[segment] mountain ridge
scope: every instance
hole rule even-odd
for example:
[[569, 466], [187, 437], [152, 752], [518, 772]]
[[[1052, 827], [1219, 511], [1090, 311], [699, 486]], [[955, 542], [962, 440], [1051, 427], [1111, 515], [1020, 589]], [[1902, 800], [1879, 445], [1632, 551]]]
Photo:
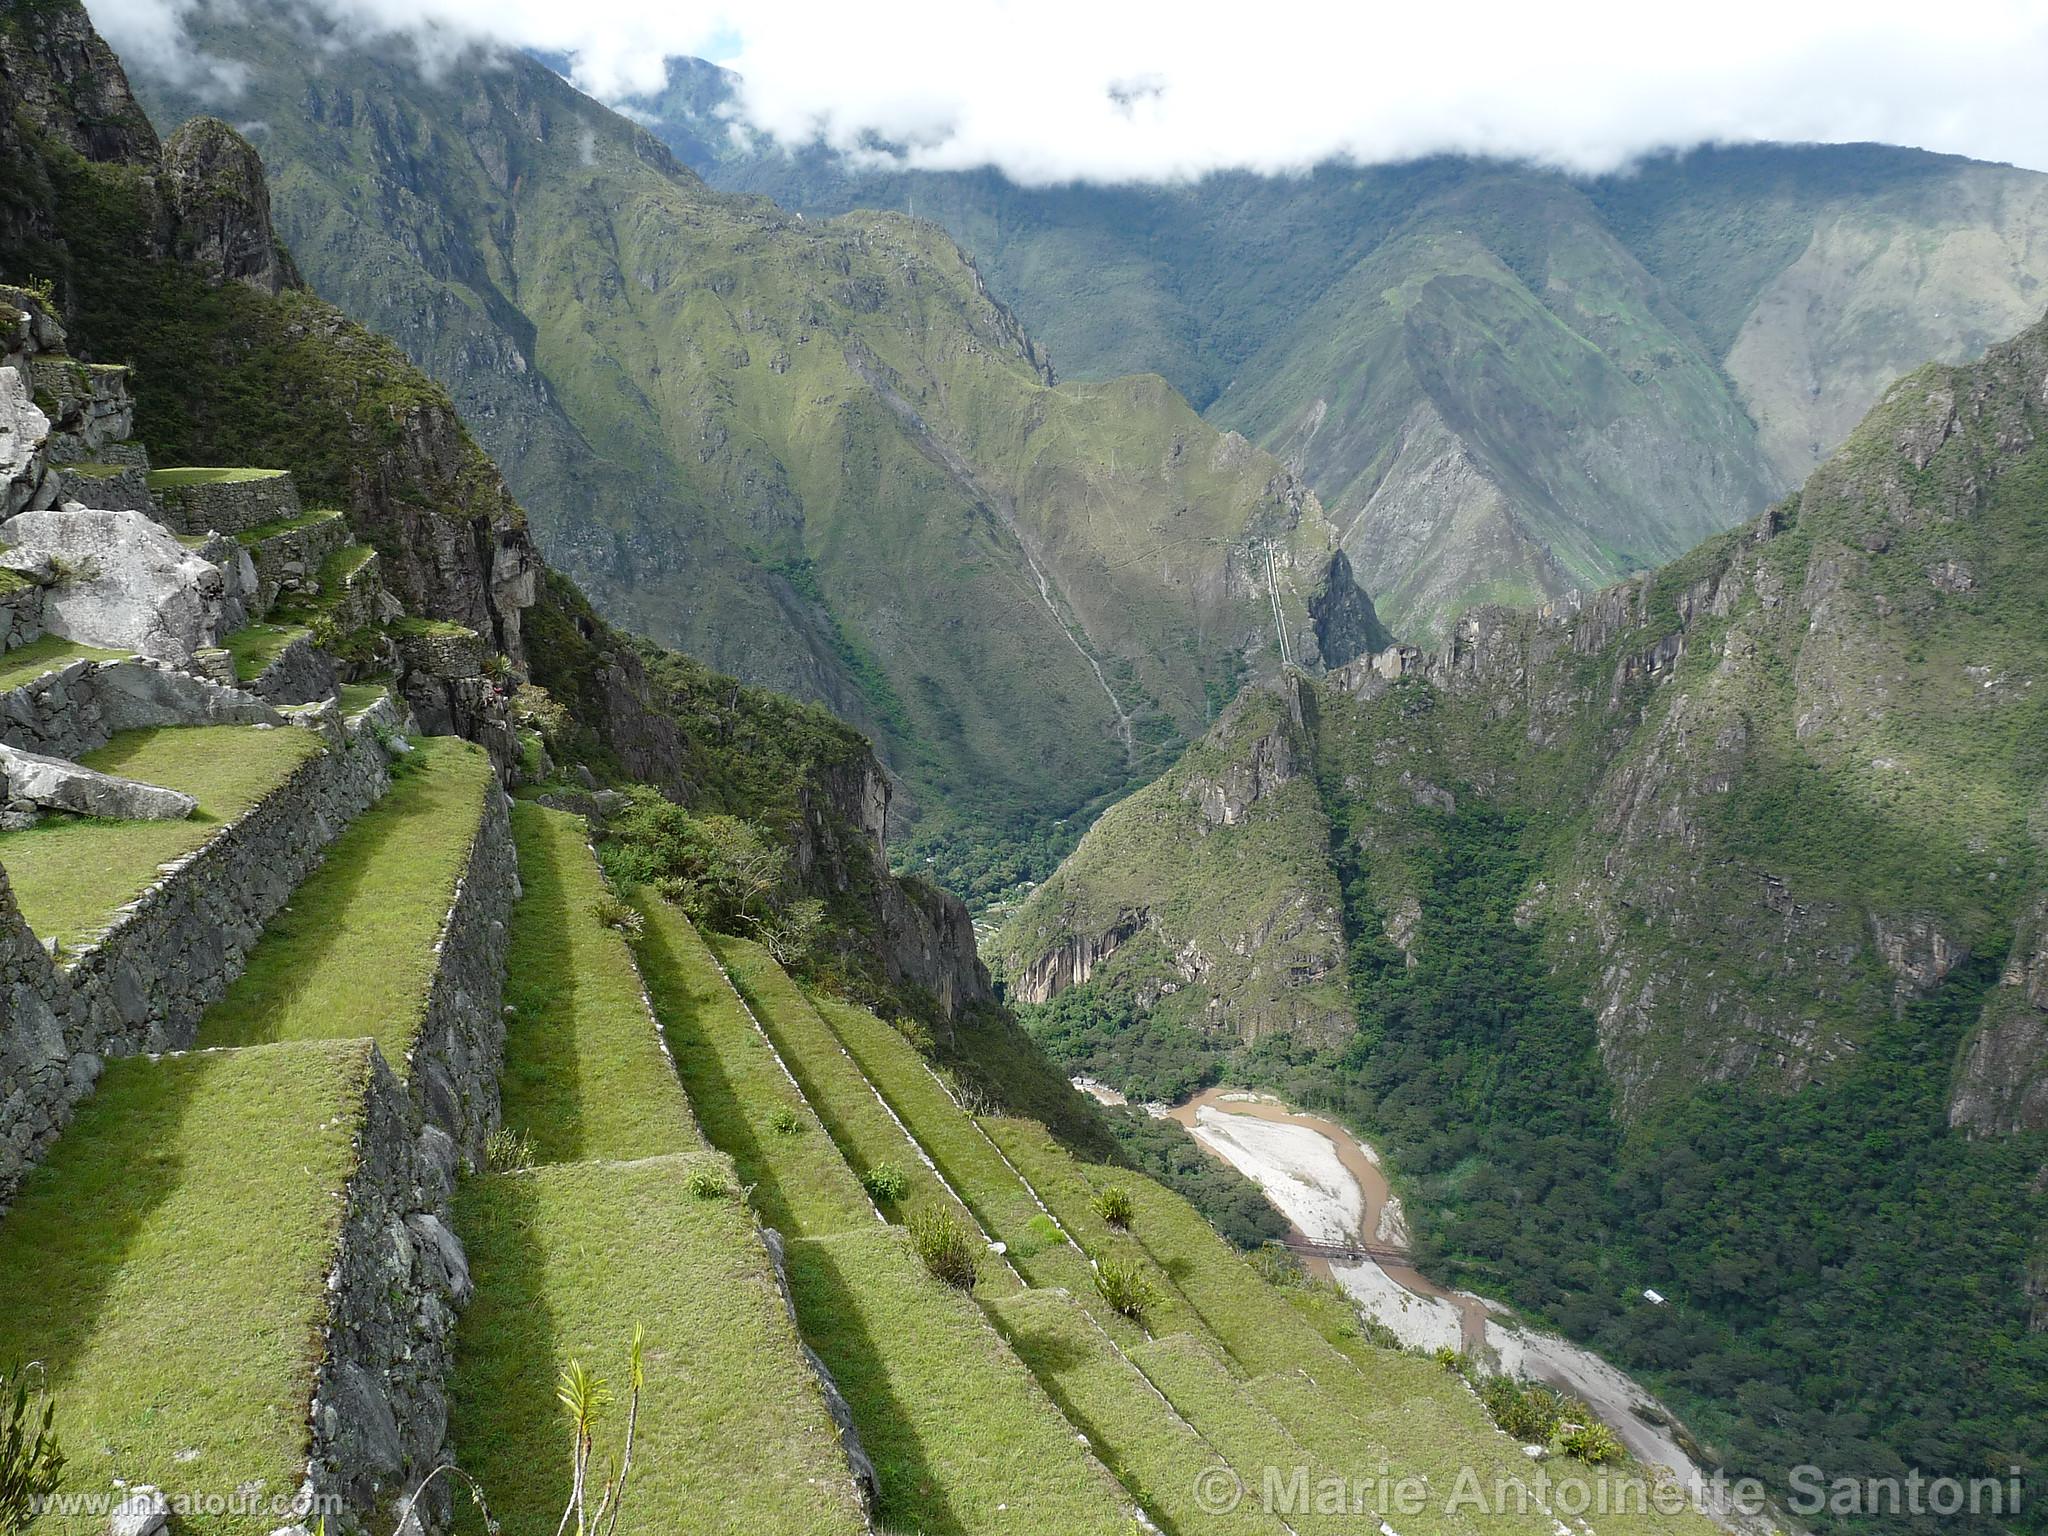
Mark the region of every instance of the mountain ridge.
[[[2048, 1237], [2039, 1171], [2048, 1164], [2048, 1025], [2040, 979], [2042, 891], [2048, 868], [2048, 320], [1968, 364], [1928, 366], [1901, 379], [1801, 491], [1669, 565], [1597, 593], [1535, 609], [1476, 608], [1435, 647], [1407, 645], [1246, 698], [1180, 765], [1106, 814], [991, 945], [999, 973], [1056, 1056], [1116, 1086], [1244, 1082], [1341, 1115], [1385, 1154], [1436, 1279], [1498, 1289], [1653, 1380], [1730, 1464], [1779, 1486], [1802, 1460], [1859, 1468], [1996, 1454], [2030, 1466], [2048, 1443], [2048, 1406], [2021, 1365], [2048, 1347], [2039, 1295]], [[1681, 1301], [1689, 1320], [1670, 1326], [1630, 1306], [1635, 1286]], [[1222, 787], [1238, 826], [1227, 840], [1206, 796]], [[1278, 740], [1295, 766], [1272, 774]]]
[[[707, 188], [652, 137], [520, 56], [453, 77], [428, 78], [401, 48], [353, 53], [349, 71], [312, 70], [289, 25], [236, 30], [195, 19], [202, 43], [250, 66], [240, 110], [261, 114], [281, 225], [312, 283], [380, 322], [446, 385], [507, 469], [546, 547], [614, 619], [755, 681], [822, 702], [875, 737], [899, 783], [897, 832], [920, 821], [940, 843], [966, 822], [989, 828], [950, 883], [1009, 883], [1061, 820], [1153, 771], [1238, 685], [1286, 654], [1316, 663], [1324, 643], [1307, 605], [1348, 580], [1319, 504], [1274, 459], [1205, 423], [1157, 378], [1056, 384], [1039, 347], [937, 226], [882, 212], [819, 222]], [[145, 85], [158, 115], [176, 121], [203, 104]]]
[[[1483, 601], [1543, 601], [1675, 558], [1711, 528], [1742, 521], [1805, 478], [1897, 376], [1927, 360], [1963, 361], [2023, 326], [2041, 306], [2048, 179], [2035, 173], [1887, 146], [1709, 146], [1646, 157], [1623, 173], [1585, 179], [1508, 163], [1439, 158], [1392, 166], [1319, 165], [1296, 178], [1217, 172], [1185, 187], [1016, 187], [994, 172], [931, 173], [855, 167], [816, 146], [789, 149], [716, 130], [735, 87], [727, 74], [674, 64], [668, 88], [631, 104], [710, 180], [816, 213], [854, 206], [923, 207], [982, 261], [994, 283], [1072, 375], [1157, 368], [1217, 424], [1239, 429], [1301, 470], [1329, 508], [1366, 585], [1400, 632], [1434, 639], [1459, 609]], [[1501, 363], [1488, 407], [1473, 413], [1457, 381], [1385, 377], [1410, 366], [1381, 337], [1402, 307], [1387, 296], [1484, 274], [1483, 309], [1445, 315], [1426, 353], [1482, 353], [1498, 345], [1488, 315], [1514, 316], [1559, 357], [1595, 365], [1585, 379]], [[1630, 437], [1601, 443], [1602, 397], [1629, 399]], [[1415, 443], [1401, 474], [1373, 462], [1391, 438]], [[1632, 540], [1601, 540], [1600, 528], [1629, 528]]]

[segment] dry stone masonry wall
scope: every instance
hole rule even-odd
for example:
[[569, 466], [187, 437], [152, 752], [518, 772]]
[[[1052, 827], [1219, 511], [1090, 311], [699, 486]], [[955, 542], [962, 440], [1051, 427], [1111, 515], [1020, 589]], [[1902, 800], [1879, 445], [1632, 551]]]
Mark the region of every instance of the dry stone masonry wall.
[[282, 724], [285, 716], [253, 694], [161, 666], [134, 660], [104, 664], [78, 658], [0, 695], [0, 744], [23, 751], [74, 759], [101, 746], [117, 731], [175, 725]]
[[266, 472], [240, 472], [243, 478], [176, 480], [174, 471], [154, 476], [152, 483], [163, 521], [179, 534], [198, 535], [210, 532], [241, 533], [271, 522], [297, 519], [303, 513], [292, 477], [283, 471]]
[[419, 1121], [447, 1132], [466, 1163], [476, 1165], [499, 1118], [498, 1075], [504, 1044], [502, 996], [509, 914], [521, 890], [509, 823], [509, 801], [494, 781], [487, 791], [488, 799], [438, 944], [439, 961], [419, 1034], [404, 1066]]
[[[20, 1179], [61, 1132], [77, 1102], [93, 1090], [107, 1057], [187, 1048], [193, 1041], [201, 1015], [239, 975], [264, 926], [317, 863], [326, 844], [388, 787], [388, 770], [374, 713], [345, 727], [331, 711], [307, 724], [328, 734], [327, 749], [304, 762], [287, 780], [200, 849], [169, 867], [159, 881], [117, 914], [109, 931], [78, 955], [51, 958], [30, 938], [43, 962], [19, 959], [20, 934], [0, 933], [12, 995], [0, 1033], [0, 1058], [9, 1064], [7, 1097], [0, 1101], [0, 1203], [9, 1200]], [[11, 902], [1, 925], [20, 922]]]
[[[347, 1211], [328, 1281], [330, 1308], [309, 1416], [310, 1448], [304, 1492], [306, 1508], [331, 1508], [336, 1499], [348, 1513], [332, 1531], [384, 1530], [393, 1506], [445, 1459], [448, 1412], [446, 1390], [456, 1317], [472, 1290], [466, 1256], [448, 1221], [454, 1174], [452, 1143], [430, 1127], [422, 1133], [406, 1091], [373, 1045], [368, 1048], [370, 1078], [356, 1144], [358, 1163], [347, 1192]], [[445, 1488], [424, 1504], [420, 1512], [427, 1529], [445, 1529], [451, 1512]]]

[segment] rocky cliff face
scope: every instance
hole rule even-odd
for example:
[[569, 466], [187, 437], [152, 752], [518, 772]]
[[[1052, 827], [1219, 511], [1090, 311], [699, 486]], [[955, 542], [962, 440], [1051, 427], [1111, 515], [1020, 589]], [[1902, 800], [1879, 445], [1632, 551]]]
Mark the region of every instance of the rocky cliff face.
[[2037, 897], [2021, 916], [2000, 984], [1986, 1003], [1982, 1028], [1967, 1048], [1951, 1104], [1951, 1124], [1973, 1135], [1997, 1135], [2048, 1128], [2048, 897]]
[[1083, 984], [1126, 995], [1141, 1008], [1244, 1039], [1290, 1030], [1327, 1043], [1351, 1030], [1339, 896], [1328, 860], [1329, 823], [1313, 778], [1314, 698], [1310, 683], [1293, 677], [1274, 690], [1244, 695], [1170, 773], [1106, 813], [1052, 879], [1032, 894], [998, 938], [994, 949], [1012, 999], [1035, 1005]]
[[[1538, 610], [1479, 609], [1462, 616], [1436, 648], [1390, 647], [1304, 687], [1318, 703], [1301, 754], [1314, 763], [1321, 791], [1303, 787], [1357, 860], [1386, 935], [1404, 951], [1421, 942], [1415, 851], [1431, 836], [1421, 819], [1478, 795], [1544, 827], [1542, 873], [1521, 908], [1599, 1018], [1601, 1053], [1631, 1115], [1693, 1090], [1703, 1076], [1801, 1088], [1856, 1056], [1871, 1019], [1935, 993], [1971, 954], [2012, 953], [1954, 1085], [1954, 1123], [1979, 1134], [2041, 1124], [2043, 1044], [2038, 955], [2048, 674], [2048, 536], [2039, 519], [2048, 400], [2048, 326], [2038, 326], [1967, 369], [1928, 369], [1897, 384], [1846, 448], [1793, 499], [1659, 572]], [[1110, 815], [1004, 936], [1004, 952], [1034, 996], [1078, 979], [1126, 913], [1164, 910], [1177, 887], [1229, 878], [1202, 850], [1209, 828], [1256, 816], [1281, 759], [1256, 735], [1216, 767], [1203, 753]], [[1321, 903], [1329, 876], [1313, 833], [1295, 832], [1288, 872], [1231, 915], [1246, 932]], [[1200, 783], [1199, 814], [1168, 821], [1165, 787]]]
[[246, 140], [218, 119], [198, 118], [181, 125], [163, 145], [163, 173], [174, 226], [172, 254], [226, 280], [239, 281], [270, 294], [301, 285], [289, 255], [273, 232], [268, 186], [259, 157]]
[[745, 816], [769, 824], [788, 840], [801, 889], [859, 915], [840, 940], [875, 956], [890, 982], [923, 991], [951, 1017], [993, 999], [989, 976], [978, 955], [971, 919], [956, 897], [890, 874], [885, 847], [892, 790], [869, 743], [855, 731], [815, 709], [749, 687], [612, 629], [566, 579], [548, 573], [533, 615], [532, 675], [577, 723], [567, 744], [574, 751], [581, 737], [600, 746], [626, 777], [654, 785], [682, 805]]

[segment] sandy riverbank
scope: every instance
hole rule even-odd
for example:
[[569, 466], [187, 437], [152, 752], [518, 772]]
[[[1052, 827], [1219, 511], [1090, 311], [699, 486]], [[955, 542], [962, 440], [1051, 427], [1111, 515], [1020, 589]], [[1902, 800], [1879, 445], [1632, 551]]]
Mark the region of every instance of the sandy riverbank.
[[[1408, 1346], [1431, 1350], [1448, 1344], [1495, 1363], [1505, 1372], [1548, 1383], [1584, 1400], [1643, 1464], [1667, 1467], [1697, 1491], [1705, 1486], [1702, 1470], [1683, 1449], [1671, 1426], [1674, 1418], [1632, 1379], [1597, 1355], [1561, 1337], [1527, 1328], [1481, 1297], [1441, 1287], [1414, 1269], [1396, 1262], [1330, 1263], [1314, 1259], [1311, 1267], [1335, 1280]], [[1164, 1113], [1186, 1126], [1207, 1149], [1255, 1181], [1304, 1239], [1322, 1244], [1358, 1244], [1399, 1251], [1407, 1247], [1406, 1222], [1374, 1149], [1332, 1121], [1293, 1110], [1271, 1096], [1215, 1087]]]

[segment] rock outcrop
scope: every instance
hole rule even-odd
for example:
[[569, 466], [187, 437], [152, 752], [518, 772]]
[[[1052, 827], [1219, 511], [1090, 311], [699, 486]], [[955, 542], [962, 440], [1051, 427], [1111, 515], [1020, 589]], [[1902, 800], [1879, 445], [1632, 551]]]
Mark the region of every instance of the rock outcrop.
[[221, 635], [225, 580], [220, 570], [191, 552], [160, 524], [136, 511], [100, 511], [70, 507], [21, 513], [0, 526], [0, 538], [20, 557], [47, 559], [53, 576], [43, 603], [43, 626], [48, 632], [85, 644], [189, 664], [196, 649], [214, 646]]
[[173, 254], [225, 280], [240, 282], [272, 295], [299, 282], [297, 274], [273, 230], [268, 186], [260, 158], [244, 138], [218, 119], [201, 116], [183, 124], [163, 143], [164, 176], [175, 227]]
[[2002, 978], [1985, 1005], [1982, 1022], [1966, 1050], [1950, 1105], [1950, 1124], [1972, 1135], [2000, 1135], [2048, 1129], [2048, 895], [2037, 898], [2021, 916]]
[[0, 820], [30, 818], [45, 810], [59, 810], [79, 815], [116, 820], [183, 820], [196, 809], [196, 799], [182, 792], [98, 772], [69, 760], [39, 755], [0, 745]]
[[9, 518], [26, 509], [50, 504], [55, 492], [54, 476], [44, 463], [43, 450], [50, 433], [50, 420], [35, 402], [19, 367], [0, 367], [0, 518]]

